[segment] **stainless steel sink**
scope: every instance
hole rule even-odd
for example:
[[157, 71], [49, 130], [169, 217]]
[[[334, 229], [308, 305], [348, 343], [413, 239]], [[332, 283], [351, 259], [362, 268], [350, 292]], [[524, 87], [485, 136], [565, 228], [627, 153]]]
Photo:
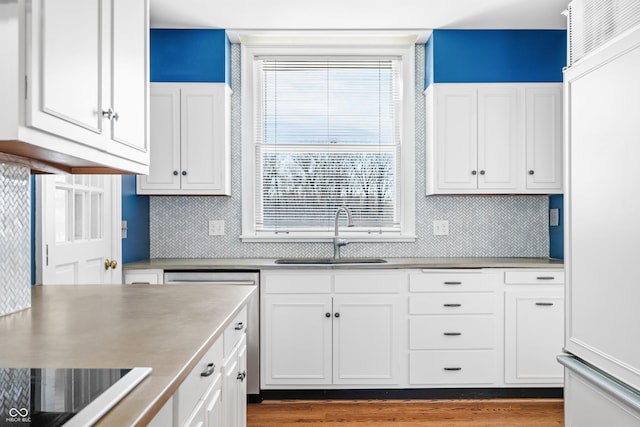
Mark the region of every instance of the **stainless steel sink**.
[[297, 258], [282, 258], [275, 260], [275, 264], [363, 264], [384, 263], [388, 262], [384, 259], [378, 258], [372, 258], [354, 257], [350, 258], [346, 257], [340, 258]]

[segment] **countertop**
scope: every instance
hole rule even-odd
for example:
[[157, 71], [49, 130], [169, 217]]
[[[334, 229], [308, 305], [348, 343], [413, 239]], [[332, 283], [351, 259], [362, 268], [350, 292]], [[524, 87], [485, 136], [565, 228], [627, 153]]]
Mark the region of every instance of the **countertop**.
[[420, 269], [427, 268], [450, 269], [461, 268], [564, 268], [563, 260], [550, 258], [514, 258], [498, 257], [458, 258], [385, 258], [387, 263], [365, 264], [303, 264], [275, 264], [276, 259], [258, 258], [158, 258], [126, 264], [123, 269], [149, 269], [182, 270], [214, 269], [229, 270], [255, 270], [276, 268], [281, 269], [304, 269], [315, 268], [348, 269], [352, 268], [383, 269], [415, 268]]
[[251, 286], [185, 285], [170, 286], [136, 285], [52, 285], [32, 287], [32, 308], [0, 317], [0, 366], [18, 368], [44, 367], [103, 368], [151, 367], [153, 372], [99, 421], [97, 427], [146, 425], [173, 394], [184, 379], [239, 311], [255, 288]]

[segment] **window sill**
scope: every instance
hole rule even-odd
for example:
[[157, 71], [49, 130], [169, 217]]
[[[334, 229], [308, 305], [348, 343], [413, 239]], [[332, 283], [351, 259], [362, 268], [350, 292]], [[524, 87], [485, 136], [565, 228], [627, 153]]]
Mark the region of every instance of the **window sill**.
[[[263, 236], [245, 235], [241, 236], [241, 241], [245, 243], [329, 243], [333, 242], [333, 235], [330, 236], [298, 235], [292, 233], [288, 234], [283, 233], [276, 235], [272, 234]], [[355, 236], [341, 233], [339, 237], [344, 239], [351, 243], [413, 243], [417, 240], [415, 235], [363, 236]]]

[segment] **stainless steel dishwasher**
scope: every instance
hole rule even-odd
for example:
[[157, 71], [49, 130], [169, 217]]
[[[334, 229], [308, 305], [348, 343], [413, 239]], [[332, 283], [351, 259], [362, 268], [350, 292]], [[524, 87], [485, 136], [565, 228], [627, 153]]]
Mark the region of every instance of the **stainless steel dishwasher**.
[[[248, 323], [246, 331], [247, 337], [247, 385], [248, 401], [253, 402], [260, 401], [259, 342], [259, 289], [257, 289], [250, 298], [247, 305], [247, 321]], [[204, 270], [196, 271], [177, 271], [165, 270], [164, 277], [164, 284], [170, 284], [191, 283], [225, 285], [233, 286], [254, 285], [259, 287], [259, 273], [255, 271], [208, 271]]]

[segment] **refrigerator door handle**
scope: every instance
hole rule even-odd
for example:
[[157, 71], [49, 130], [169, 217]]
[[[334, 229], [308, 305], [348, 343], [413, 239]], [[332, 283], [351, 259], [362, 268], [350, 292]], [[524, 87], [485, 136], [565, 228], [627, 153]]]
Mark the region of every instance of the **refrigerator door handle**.
[[632, 389], [621, 384], [605, 374], [573, 357], [561, 355], [557, 357], [558, 362], [577, 375], [594, 386], [604, 391], [621, 402], [640, 412], [640, 395]]

